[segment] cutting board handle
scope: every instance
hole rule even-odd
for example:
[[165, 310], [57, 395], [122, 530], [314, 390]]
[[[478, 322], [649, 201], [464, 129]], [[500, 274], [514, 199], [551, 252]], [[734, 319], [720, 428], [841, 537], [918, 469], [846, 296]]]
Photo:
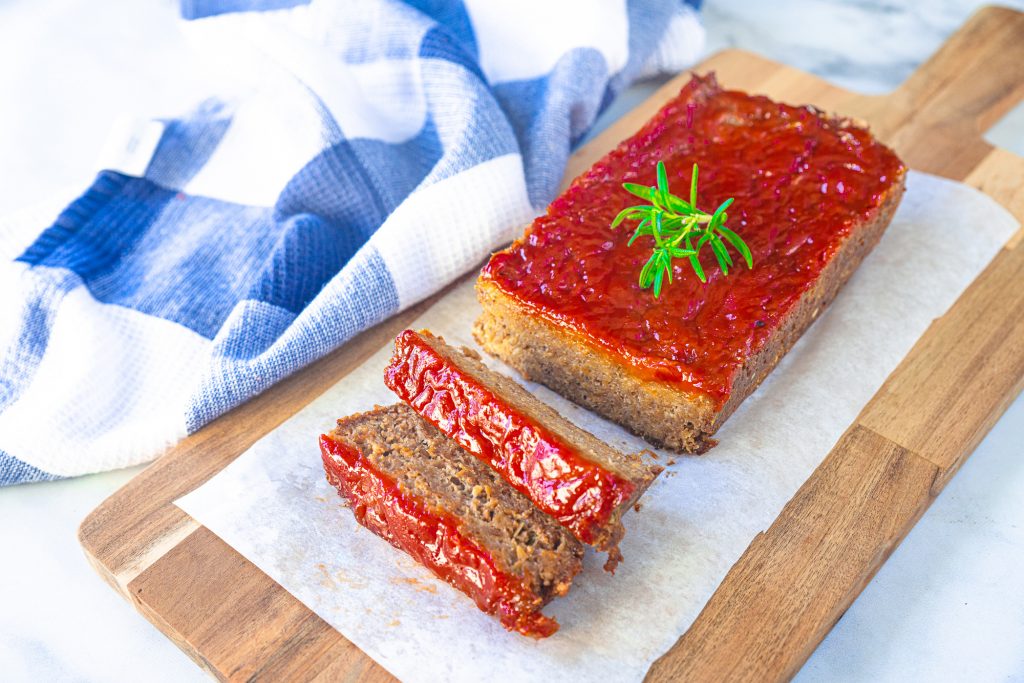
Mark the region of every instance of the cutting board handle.
[[980, 9], [917, 71], [889, 97], [900, 102], [900, 109], [922, 122], [942, 122], [942, 128], [947, 132], [952, 125], [956, 134], [978, 138], [1024, 97], [1024, 13], [1003, 7], [988, 6]]

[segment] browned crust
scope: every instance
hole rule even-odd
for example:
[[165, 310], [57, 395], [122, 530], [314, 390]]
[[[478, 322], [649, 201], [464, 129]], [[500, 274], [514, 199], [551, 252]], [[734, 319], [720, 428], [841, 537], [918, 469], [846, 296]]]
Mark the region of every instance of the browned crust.
[[663, 468], [638, 453], [627, 455], [613, 448], [585, 430], [569, 422], [552, 408], [535, 397], [514, 381], [484, 365], [472, 349], [457, 349], [447, 344], [444, 339], [424, 329], [416, 332], [427, 344], [456, 368], [486, 387], [515, 410], [550, 432], [585, 458], [630, 482], [635, 488], [630, 498], [616, 507], [607, 523], [602, 526], [591, 544], [609, 554], [609, 562], [605, 569], [613, 570], [621, 555], [616, 549], [625, 532], [621, 519], [622, 515], [635, 505]]
[[716, 444], [712, 436], [745, 398], [751, 394], [831, 301], [885, 232], [904, 192], [905, 173], [900, 174], [875, 212], [846, 238], [814, 284], [800, 299], [757, 354], [752, 355], [737, 372], [729, 399], [720, 410], [705, 396], [683, 390], [677, 386], [640, 377], [625, 364], [592, 345], [570, 330], [553, 324], [506, 294], [492, 282], [479, 278], [476, 291], [484, 311], [474, 326], [474, 337], [484, 349], [521, 373], [527, 379], [542, 383], [566, 397], [631, 430], [656, 445], [684, 452], [701, 453]]

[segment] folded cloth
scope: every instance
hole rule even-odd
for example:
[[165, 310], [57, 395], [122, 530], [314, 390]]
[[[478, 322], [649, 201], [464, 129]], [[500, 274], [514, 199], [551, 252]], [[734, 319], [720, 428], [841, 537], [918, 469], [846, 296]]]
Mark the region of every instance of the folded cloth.
[[506, 242], [554, 196], [571, 149], [615, 95], [638, 76], [683, 69], [701, 54], [703, 35], [692, 0], [490, 0], [368, 0], [326, 3], [290, 0], [185, 0], [183, 28], [230, 79], [222, 92], [182, 118], [154, 121], [136, 135], [119, 170], [109, 167], [49, 225], [13, 220], [0, 228], [0, 485], [65, 477], [145, 462], [179, 439], [366, 329], [436, 291], [480, 262], [487, 252]]

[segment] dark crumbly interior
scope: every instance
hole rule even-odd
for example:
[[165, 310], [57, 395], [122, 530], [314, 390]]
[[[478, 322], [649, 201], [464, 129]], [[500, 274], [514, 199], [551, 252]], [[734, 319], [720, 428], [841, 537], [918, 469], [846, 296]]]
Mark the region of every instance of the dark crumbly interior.
[[405, 404], [400, 403], [338, 420], [333, 436], [360, 450], [373, 466], [396, 481], [406, 491], [416, 496], [432, 507], [442, 510], [460, 521], [460, 531], [490, 553], [500, 570], [524, 580], [528, 588], [545, 601], [567, 592], [572, 579], [581, 567], [583, 547], [569, 532], [539, 510], [524, 496], [510, 486], [491, 468], [455, 443]]

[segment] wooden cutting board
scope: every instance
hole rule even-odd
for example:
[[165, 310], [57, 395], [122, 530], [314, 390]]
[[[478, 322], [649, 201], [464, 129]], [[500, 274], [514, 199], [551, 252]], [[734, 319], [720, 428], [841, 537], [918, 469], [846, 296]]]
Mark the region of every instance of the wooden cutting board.
[[[937, 318], [768, 530], [757, 536], [726, 577], [689, 631], [650, 668], [649, 680], [781, 680], [794, 674], [1024, 386], [1024, 237], [1019, 231], [943, 317]], [[219, 678], [385, 680], [391, 675], [235, 551], [172, 504], [174, 500], [204, 483], [256, 441], [350, 372], [424, 310], [436, 297], [379, 326], [187, 438], [93, 511], [81, 525], [79, 536], [88, 558], [101, 576], [207, 671]], [[722, 85], [865, 120], [913, 168], [967, 183], [993, 197], [1024, 223], [1024, 159], [986, 144], [980, 135], [1024, 96], [1024, 13], [987, 7], [973, 16], [923, 67], [891, 95], [873, 97], [849, 93], [802, 72], [737, 50], [718, 53], [694, 69], [699, 72], [716, 71]], [[689, 78], [684, 73], [573, 155], [565, 178], [573, 178], [642, 123]]]

